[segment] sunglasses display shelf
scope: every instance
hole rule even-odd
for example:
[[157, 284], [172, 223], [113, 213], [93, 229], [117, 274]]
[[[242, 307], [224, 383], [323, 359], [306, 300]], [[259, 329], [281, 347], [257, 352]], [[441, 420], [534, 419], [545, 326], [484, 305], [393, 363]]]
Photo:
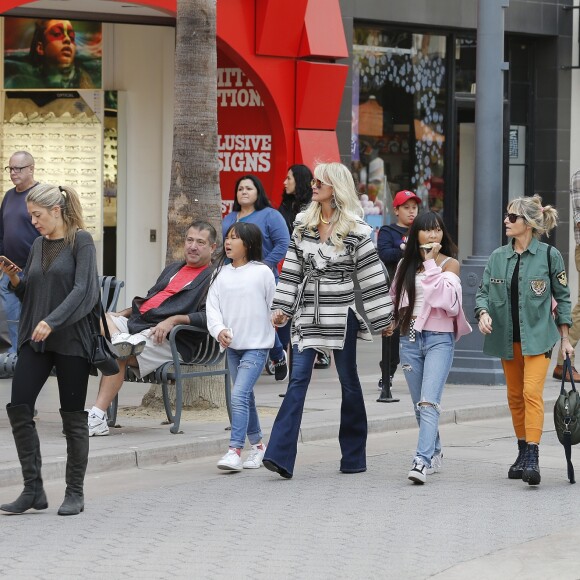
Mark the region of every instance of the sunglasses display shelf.
[[[101, 239], [102, 229], [103, 165], [102, 161], [103, 143], [103, 127], [97, 116], [82, 112], [75, 114], [66, 111], [58, 116], [53, 112], [43, 115], [35, 111], [28, 115], [20, 111], [7, 117], [5, 110], [5, 120], [2, 126], [2, 151], [6, 166], [13, 151], [29, 150], [35, 160], [34, 176], [37, 181], [57, 185], [69, 185], [77, 191], [81, 201], [86, 228], [97, 242]], [[13, 187], [9, 174], [3, 171], [2, 193]]]

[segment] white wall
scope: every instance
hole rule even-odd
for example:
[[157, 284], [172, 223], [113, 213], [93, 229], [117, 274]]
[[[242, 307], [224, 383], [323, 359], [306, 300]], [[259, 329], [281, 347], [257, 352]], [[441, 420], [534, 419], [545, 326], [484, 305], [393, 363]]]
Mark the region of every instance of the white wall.
[[[173, 122], [174, 28], [136, 25], [106, 24], [103, 31], [104, 43], [104, 88], [121, 92], [119, 119], [119, 184], [117, 242], [117, 276], [125, 280], [125, 298], [121, 297], [119, 309], [129, 305], [133, 295], [144, 295], [153, 284], [164, 265], [167, 227], [166, 220], [167, 202], [170, 180]], [[157, 241], [152, 243], [149, 236], [151, 229], [157, 230]]]

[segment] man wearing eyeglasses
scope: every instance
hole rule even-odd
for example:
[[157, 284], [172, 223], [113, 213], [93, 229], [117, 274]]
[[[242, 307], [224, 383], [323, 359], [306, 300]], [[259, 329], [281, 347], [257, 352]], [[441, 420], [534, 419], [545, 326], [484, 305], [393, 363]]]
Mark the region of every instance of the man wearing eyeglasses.
[[[18, 151], [11, 156], [8, 165], [5, 169], [15, 187], [7, 191], [0, 206], [0, 254], [6, 257], [24, 270], [32, 243], [40, 235], [32, 223], [26, 207], [26, 197], [28, 193], [37, 183], [34, 177], [34, 159], [28, 151]], [[8, 353], [16, 353], [18, 333], [18, 323], [20, 316], [20, 302], [14, 293], [8, 290], [9, 278], [3, 275], [0, 281], [0, 296], [8, 324], [8, 328], [11, 345]]]

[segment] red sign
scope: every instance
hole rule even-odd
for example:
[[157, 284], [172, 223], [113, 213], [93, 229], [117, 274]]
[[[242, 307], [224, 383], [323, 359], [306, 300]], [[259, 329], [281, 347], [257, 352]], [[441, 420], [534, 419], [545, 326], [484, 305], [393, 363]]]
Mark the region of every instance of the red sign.
[[272, 157], [275, 146], [275, 141], [262, 97], [257, 88], [241, 68], [236, 66], [220, 50], [218, 57], [217, 101], [218, 107], [218, 152], [222, 201], [222, 211], [224, 215], [231, 211], [235, 194], [234, 189], [236, 181], [244, 174], [254, 174], [261, 180], [273, 205], [277, 208], [282, 189], [282, 183], [275, 184], [272, 169]]

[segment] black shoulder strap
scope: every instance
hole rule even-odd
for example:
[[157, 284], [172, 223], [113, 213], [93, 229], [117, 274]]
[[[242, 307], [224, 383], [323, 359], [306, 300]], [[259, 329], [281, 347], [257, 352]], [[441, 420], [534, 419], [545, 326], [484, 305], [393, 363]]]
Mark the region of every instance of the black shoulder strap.
[[550, 244], [546, 244], [547, 248], [547, 258], [549, 275], [550, 279], [552, 278], [551, 261], [551, 250], [552, 246]]

